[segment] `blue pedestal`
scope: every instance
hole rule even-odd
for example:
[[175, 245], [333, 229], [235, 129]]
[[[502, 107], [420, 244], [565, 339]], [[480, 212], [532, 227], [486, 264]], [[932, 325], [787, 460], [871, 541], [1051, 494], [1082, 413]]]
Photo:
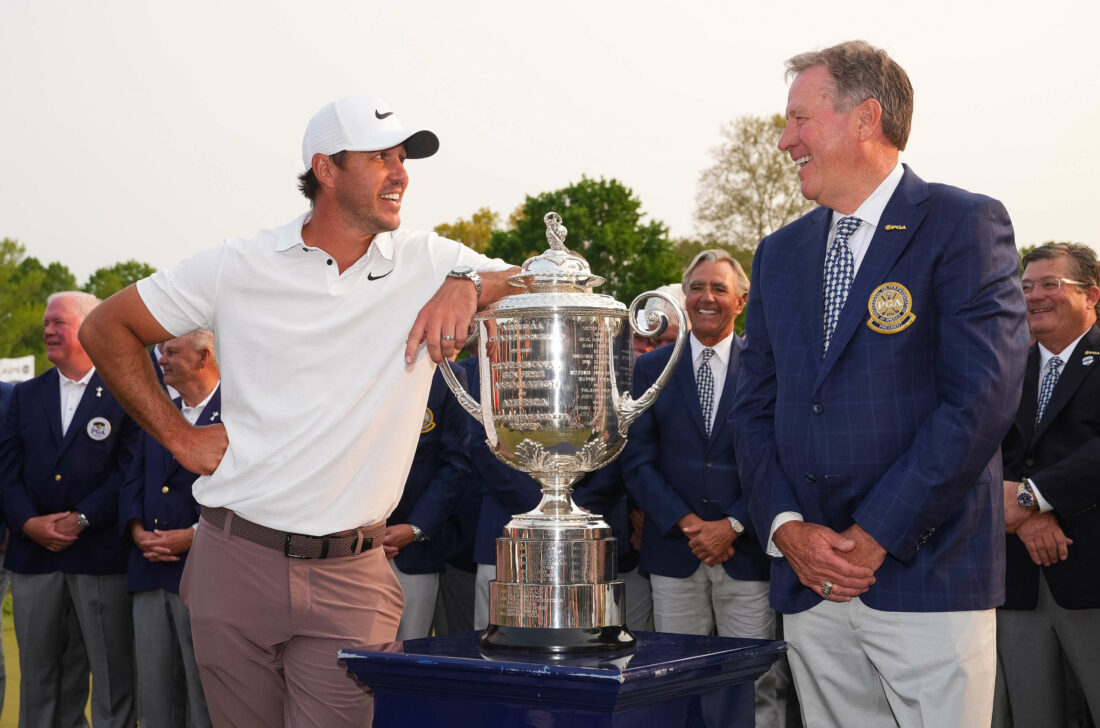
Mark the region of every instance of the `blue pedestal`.
[[731, 726], [753, 726], [753, 684], [787, 648], [784, 642], [643, 632], [636, 633], [638, 644], [632, 650], [560, 656], [522, 652], [478, 650], [477, 631], [458, 635], [405, 641], [339, 653], [349, 672], [375, 692], [375, 728], [440, 726], [490, 728], [727, 728]]

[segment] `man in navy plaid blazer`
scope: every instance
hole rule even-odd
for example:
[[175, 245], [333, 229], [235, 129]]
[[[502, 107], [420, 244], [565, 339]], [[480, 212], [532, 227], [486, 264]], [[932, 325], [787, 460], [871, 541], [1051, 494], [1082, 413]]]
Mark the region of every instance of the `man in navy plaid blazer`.
[[783, 613], [791, 666], [805, 716], [817, 725], [989, 725], [992, 709], [995, 663], [995, 607], [1004, 599], [1002, 478], [998, 448], [1018, 403], [1028, 340], [1011, 222], [999, 201], [951, 187], [924, 182], [897, 160], [907, 140], [914, 96], [906, 74], [886, 53], [858, 40], [788, 60], [790, 87], [785, 130], [778, 144], [796, 164], [803, 195], [822, 206], [762, 240], [755, 255], [738, 394], [732, 413], [739, 469], [756, 529], [772, 558], [771, 603]]

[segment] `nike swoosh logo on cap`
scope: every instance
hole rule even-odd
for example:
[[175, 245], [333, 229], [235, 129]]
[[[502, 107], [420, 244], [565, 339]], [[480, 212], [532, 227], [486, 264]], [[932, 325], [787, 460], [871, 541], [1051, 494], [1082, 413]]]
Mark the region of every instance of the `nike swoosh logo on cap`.
[[377, 280], [385, 277], [392, 273], [393, 269], [381, 275], [374, 277], [372, 273], [368, 273], [368, 280], [371, 281]]
[[376, 109], [375, 114], [377, 119], [381, 120], [393, 115], [394, 112], [390, 111], [385, 113], [381, 113]]

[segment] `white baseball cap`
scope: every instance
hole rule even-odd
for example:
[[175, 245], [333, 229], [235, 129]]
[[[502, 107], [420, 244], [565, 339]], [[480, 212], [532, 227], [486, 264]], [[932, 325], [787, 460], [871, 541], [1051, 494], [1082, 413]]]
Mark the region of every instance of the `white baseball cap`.
[[342, 151], [380, 151], [404, 143], [408, 158], [423, 158], [431, 156], [439, 149], [438, 137], [430, 130], [405, 128], [385, 101], [375, 96], [357, 96], [338, 99], [326, 105], [313, 116], [308, 125], [303, 140], [302, 151], [304, 166], [311, 168], [313, 156], [318, 153], [329, 155]]

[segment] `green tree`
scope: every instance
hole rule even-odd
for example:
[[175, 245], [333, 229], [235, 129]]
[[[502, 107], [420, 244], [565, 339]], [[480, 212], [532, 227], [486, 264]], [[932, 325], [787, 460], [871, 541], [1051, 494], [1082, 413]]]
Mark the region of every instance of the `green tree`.
[[97, 269], [89, 278], [88, 282], [84, 285], [83, 290], [92, 294], [103, 300], [134, 283], [154, 273], [156, 269], [149, 265], [132, 259], [127, 261], [117, 263], [109, 267]]
[[488, 247], [491, 241], [492, 233], [499, 228], [499, 214], [493, 212], [487, 207], [483, 207], [473, 214], [470, 220], [459, 219], [451, 224], [444, 223], [436, 226], [433, 231], [444, 237], [461, 242], [479, 252], [484, 252]]
[[726, 249], [754, 249], [760, 239], [810, 210], [814, 204], [801, 196], [799, 180], [789, 156], [777, 149], [776, 143], [785, 126], [785, 118], [777, 114], [770, 117], [743, 116], [721, 128], [723, 142], [713, 150], [714, 164], [701, 173], [697, 188], [695, 220], [703, 238], [713, 240]]
[[520, 265], [528, 258], [543, 253], [548, 247], [543, 216], [550, 211], [559, 212], [568, 231], [565, 246], [586, 258], [593, 272], [608, 281], [595, 292], [610, 295], [627, 304], [639, 293], [680, 279], [680, 272], [666, 226], [658, 221], [643, 222], [640, 202], [631, 190], [618, 181], [583, 177], [580, 181], [562, 189], [526, 197], [525, 202], [512, 216], [514, 228], [493, 233], [487, 254]]
[[14, 357], [34, 355], [36, 373], [40, 373], [49, 367], [42, 338], [42, 321], [47, 298], [51, 293], [76, 289], [76, 279], [66, 266], [55, 262], [45, 267], [35, 257], [25, 257], [25, 248], [14, 239], [4, 238], [0, 243], [0, 357]]

